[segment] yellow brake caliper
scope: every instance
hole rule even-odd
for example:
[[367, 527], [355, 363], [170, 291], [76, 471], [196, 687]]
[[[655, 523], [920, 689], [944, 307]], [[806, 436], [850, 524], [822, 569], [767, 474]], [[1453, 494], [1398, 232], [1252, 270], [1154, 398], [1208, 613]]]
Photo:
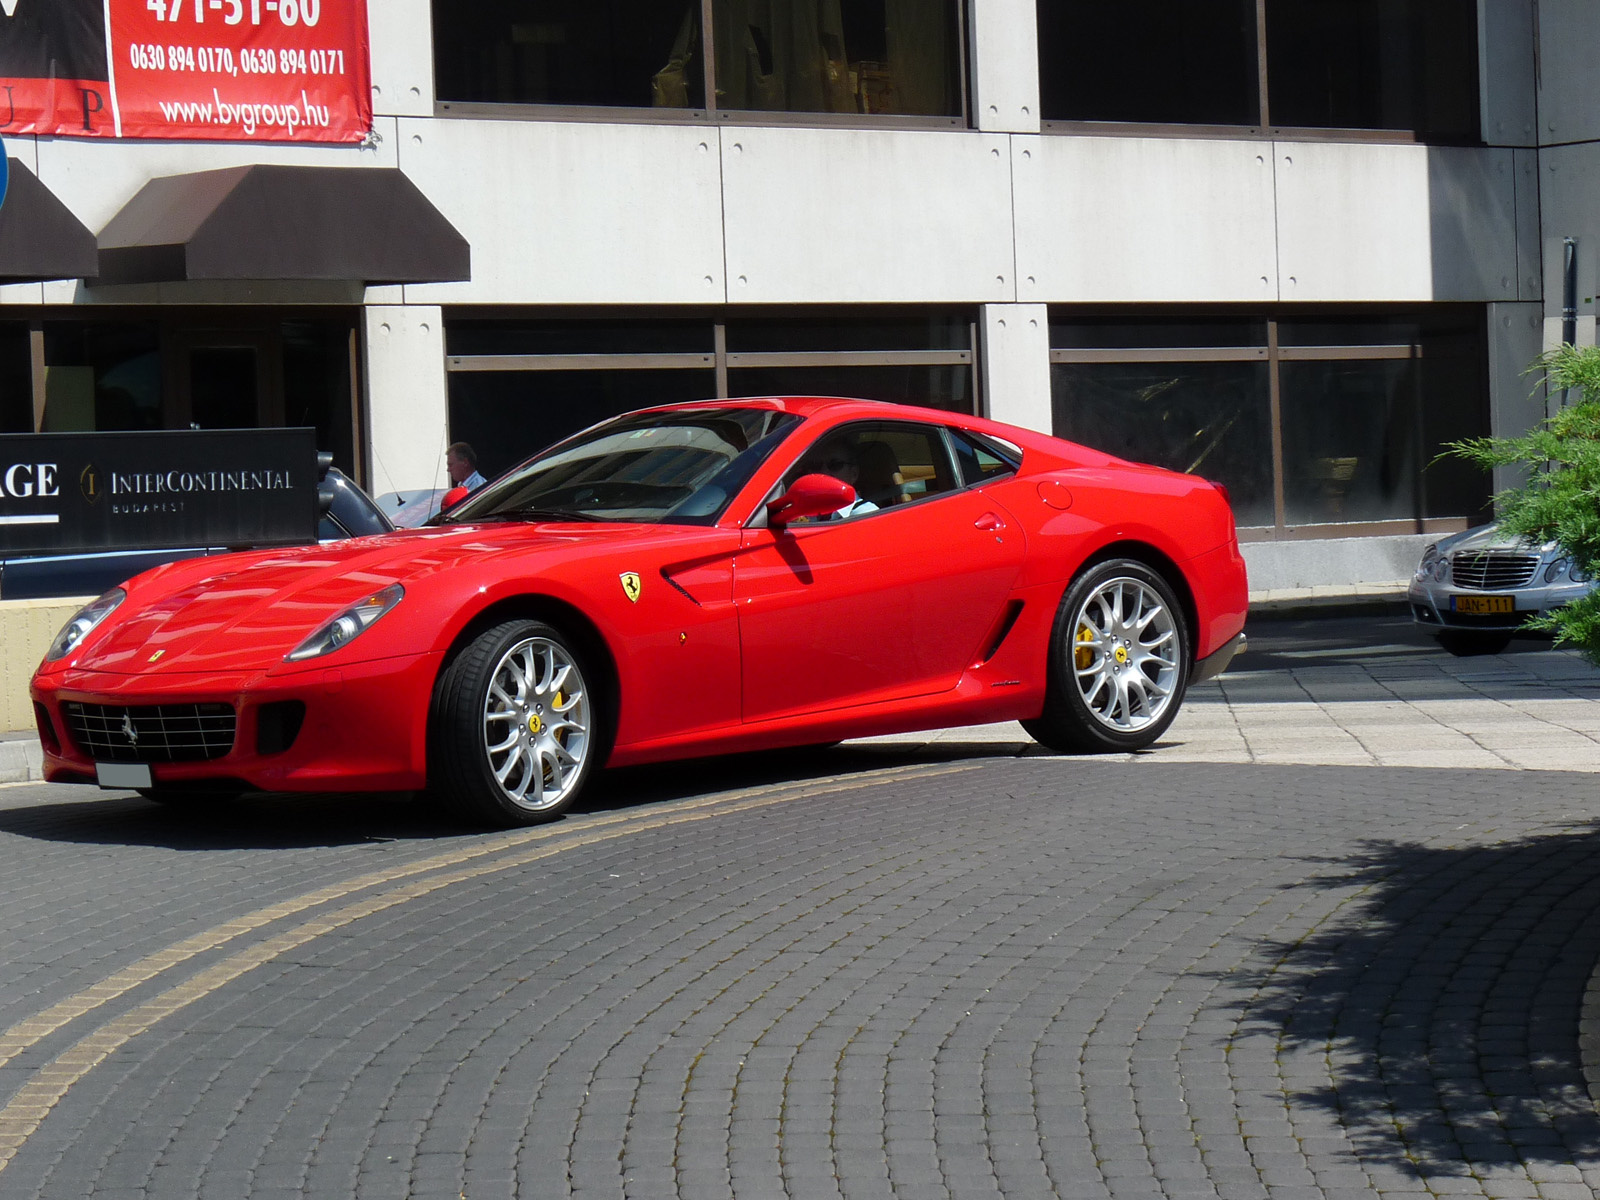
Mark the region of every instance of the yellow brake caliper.
[[1093, 665], [1094, 659], [1093, 648], [1087, 643], [1093, 643], [1095, 636], [1095, 630], [1086, 624], [1081, 624], [1076, 638], [1077, 644], [1075, 651], [1075, 665], [1078, 670], [1087, 670]]

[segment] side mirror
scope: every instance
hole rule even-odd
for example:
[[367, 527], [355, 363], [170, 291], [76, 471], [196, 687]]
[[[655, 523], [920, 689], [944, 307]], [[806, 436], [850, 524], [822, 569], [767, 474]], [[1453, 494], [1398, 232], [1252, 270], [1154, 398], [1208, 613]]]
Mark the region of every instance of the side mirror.
[[822, 516], [833, 513], [853, 503], [856, 498], [855, 488], [841, 481], [823, 474], [810, 474], [798, 478], [787, 492], [767, 504], [767, 514], [769, 525], [777, 527], [805, 518]]

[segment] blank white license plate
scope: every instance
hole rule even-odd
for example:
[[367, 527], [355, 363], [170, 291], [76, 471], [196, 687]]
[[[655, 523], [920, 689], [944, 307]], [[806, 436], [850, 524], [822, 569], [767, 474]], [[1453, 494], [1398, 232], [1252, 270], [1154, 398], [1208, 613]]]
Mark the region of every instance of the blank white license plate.
[[151, 770], [149, 764], [103, 763], [96, 763], [96, 777], [98, 785], [102, 788], [115, 789], [134, 789], [149, 788], [153, 786]]

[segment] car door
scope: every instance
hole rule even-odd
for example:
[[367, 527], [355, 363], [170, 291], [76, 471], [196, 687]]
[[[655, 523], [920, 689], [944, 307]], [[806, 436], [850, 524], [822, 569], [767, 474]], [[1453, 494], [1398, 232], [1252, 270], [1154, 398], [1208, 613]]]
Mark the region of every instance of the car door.
[[998, 619], [1023, 557], [1023, 537], [1014, 520], [979, 490], [962, 487], [941, 427], [917, 422], [874, 421], [850, 423], [823, 435], [785, 476], [784, 487], [803, 474], [828, 473], [858, 488], [856, 511], [785, 528], [748, 528], [735, 564], [734, 589], [741, 641], [744, 721], [751, 722], [942, 692], [953, 687]]

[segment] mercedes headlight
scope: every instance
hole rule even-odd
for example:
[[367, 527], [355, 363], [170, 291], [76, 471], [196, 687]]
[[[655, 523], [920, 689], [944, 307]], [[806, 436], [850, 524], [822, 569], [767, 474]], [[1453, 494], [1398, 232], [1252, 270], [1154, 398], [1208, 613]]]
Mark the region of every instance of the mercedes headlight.
[[1548, 584], [1557, 582], [1569, 569], [1569, 561], [1565, 558], [1560, 558], [1550, 564], [1544, 572], [1544, 581]]
[[297, 662], [326, 655], [346, 646], [396, 605], [404, 595], [404, 588], [397, 583], [370, 595], [352, 605], [322, 625], [289, 654], [285, 656], [285, 661]]
[[127, 593], [121, 588], [114, 588], [77, 612], [60, 631], [46, 652], [45, 661], [50, 662], [58, 661], [70, 653], [126, 599]]
[[1425, 549], [1419, 566], [1415, 575], [1417, 581], [1426, 581], [1432, 573], [1440, 557], [1436, 544], [1430, 544]]

